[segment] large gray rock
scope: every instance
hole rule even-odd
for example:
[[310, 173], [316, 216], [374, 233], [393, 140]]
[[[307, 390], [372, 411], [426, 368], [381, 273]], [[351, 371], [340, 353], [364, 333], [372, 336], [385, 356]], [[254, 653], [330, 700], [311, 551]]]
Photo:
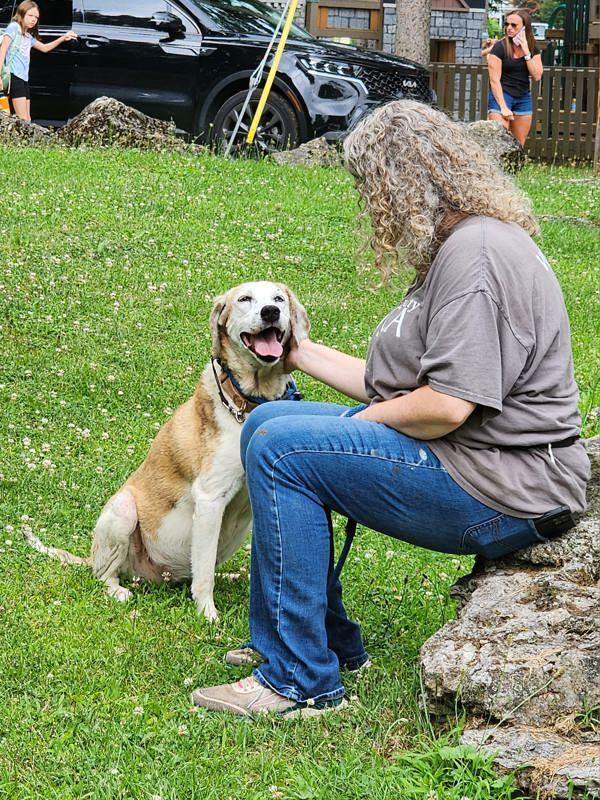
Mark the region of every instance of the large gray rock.
[[50, 142], [52, 138], [50, 133], [47, 129], [33, 123], [24, 121], [17, 117], [0, 111], [0, 142], [7, 144], [46, 144]]
[[271, 157], [276, 163], [295, 166], [299, 165], [312, 167], [319, 166], [334, 167], [343, 165], [343, 160], [339, 151], [334, 145], [330, 145], [325, 138], [321, 137], [303, 144], [294, 150], [271, 153]]
[[522, 168], [525, 159], [523, 147], [500, 123], [486, 120], [480, 120], [466, 125], [467, 132], [472, 139], [478, 143], [487, 154], [507, 172], [516, 173]]
[[466, 730], [462, 738], [462, 742], [483, 750], [485, 754], [495, 755], [495, 765], [501, 773], [516, 771], [516, 782], [519, 787], [537, 798], [559, 798], [563, 799], [600, 797], [600, 739], [596, 733], [581, 733], [574, 739], [544, 729], [529, 729], [510, 726]]
[[[446, 625], [425, 643], [421, 652], [424, 683], [430, 709], [437, 713], [454, 712], [457, 703], [466, 709], [469, 728], [478, 728], [484, 719], [486, 726], [496, 722], [496, 734], [506, 725], [531, 731], [560, 732], [566, 739], [565, 748], [581, 744], [586, 719], [585, 710], [600, 705], [600, 436], [586, 442], [594, 473], [588, 491], [588, 511], [573, 530], [558, 539], [523, 550], [504, 560], [479, 564], [472, 574], [460, 580], [452, 590], [459, 602], [458, 618]], [[584, 757], [577, 765], [577, 774], [597, 770], [598, 763]], [[600, 741], [590, 733], [585, 747], [599, 747]], [[562, 768], [565, 787], [572, 774], [568, 763]], [[497, 736], [491, 749], [504, 749]], [[537, 773], [542, 785], [550, 775]]]
[[183, 145], [182, 140], [177, 138], [175, 124], [153, 118], [110, 97], [100, 97], [91, 103], [57, 132], [58, 140], [72, 146], [108, 146], [131, 147], [147, 149], [180, 149]]

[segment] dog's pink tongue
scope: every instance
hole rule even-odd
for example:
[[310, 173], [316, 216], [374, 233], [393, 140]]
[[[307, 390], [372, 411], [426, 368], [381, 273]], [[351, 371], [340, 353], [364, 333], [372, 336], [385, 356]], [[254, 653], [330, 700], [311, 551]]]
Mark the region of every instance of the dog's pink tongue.
[[271, 328], [253, 336], [253, 344], [255, 352], [260, 356], [265, 357], [269, 357], [279, 358], [283, 352], [283, 348], [281, 344], [278, 340], [274, 329]]

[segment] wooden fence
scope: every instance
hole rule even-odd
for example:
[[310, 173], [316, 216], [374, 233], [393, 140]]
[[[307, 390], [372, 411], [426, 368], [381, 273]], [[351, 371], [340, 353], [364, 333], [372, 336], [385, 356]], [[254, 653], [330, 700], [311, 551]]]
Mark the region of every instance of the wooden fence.
[[[531, 131], [525, 146], [526, 152], [533, 157], [548, 161], [563, 160], [592, 160], [594, 155], [594, 140], [598, 110], [599, 69], [592, 68], [546, 67], [541, 82], [534, 85], [533, 92], [534, 117]], [[487, 118], [487, 99], [489, 87], [487, 68], [483, 65], [433, 64], [431, 68], [432, 84], [438, 96], [438, 104], [458, 120], [469, 122]]]

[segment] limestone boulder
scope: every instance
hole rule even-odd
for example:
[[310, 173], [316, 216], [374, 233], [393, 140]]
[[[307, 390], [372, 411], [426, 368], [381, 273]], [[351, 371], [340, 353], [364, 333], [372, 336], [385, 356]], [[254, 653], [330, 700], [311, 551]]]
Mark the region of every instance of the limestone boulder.
[[148, 149], [180, 149], [184, 144], [176, 135], [176, 129], [173, 123], [155, 119], [111, 97], [100, 97], [91, 103], [57, 132], [58, 139], [69, 146], [113, 146]]
[[507, 172], [516, 173], [522, 168], [525, 159], [523, 147], [500, 123], [486, 120], [480, 120], [466, 125], [466, 129], [469, 136], [482, 147], [489, 156]]
[[343, 159], [337, 147], [328, 143], [324, 136], [305, 143], [292, 150], [272, 153], [271, 157], [276, 163], [296, 166], [323, 167], [333, 167], [343, 165]]
[[49, 130], [36, 124], [22, 120], [15, 116], [0, 111], [0, 142], [7, 144], [23, 144], [27, 145], [36, 144], [46, 144], [51, 141], [52, 136]]
[[[472, 573], [459, 581], [452, 592], [458, 601], [458, 616], [427, 641], [420, 652], [428, 708], [437, 714], [454, 713], [457, 704], [465, 709], [467, 720], [466, 741], [490, 735], [489, 726], [494, 725], [490, 748], [497, 750], [501, 761], [504, 751], [503, 741], [517, 741], [501, 732], [505, 729], [534, 731], [546, 742], [548, 733], [563, 736], [564, 754], [583, 743], [588, 748], [577, 752], [581, 758], [573, 768], [578, 775], [597, 774], [600, 746], [586, 710], [600, 706], [600, 436], [586, 442], [594, 473], [588, 491], [588, 510], [574, 529], [561, 537], [521, 551], [502, 561], [478, 563]], [[576, 777], [569, 763], [562, 765], [564, 785]], [[551, 777], [537, 770], [541, 787]], [[540, 758], [550, 758], [542, 747]], [[562, 750], [551, 751], [558, 757]]]
[[592, 732], [579, 732], [576, 737], [560, 735], [553, 731], [523, 727], [508, 726], [504, 727], [487, 727], [465, 731], [462, 738], [463, 743], [476, 747], [489, 755], [495, 755], [495, 763], [499, 773], [514, 772], [518, 787], [539, 800], [547, 798], [559, 798], [565, 800], [600, 797], [600, 736]]

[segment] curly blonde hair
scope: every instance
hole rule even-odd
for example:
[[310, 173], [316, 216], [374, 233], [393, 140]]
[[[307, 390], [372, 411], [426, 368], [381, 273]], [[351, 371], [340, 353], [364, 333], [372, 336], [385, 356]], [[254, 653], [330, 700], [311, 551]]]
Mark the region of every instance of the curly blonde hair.
[[368, 216], [372, 222], [373, 233], [370, 243], [375, 255], [375, 264], [385, 282], [392, 275], [413, 267], [420, 276], [426, 274], [448, 230], [448, 222], [472, 215], [488, 216], [507, 222], [515, 222], [533, 236], [540, 232], [529, 202], [512, 181], [469, 136], [463, 124], [455, 122], [442, 112], [415, 101], [399, 100], [380, 107], [361, 120], [344, 142], [345, 164], [354, 177], [361, 201], [362, 217]]

